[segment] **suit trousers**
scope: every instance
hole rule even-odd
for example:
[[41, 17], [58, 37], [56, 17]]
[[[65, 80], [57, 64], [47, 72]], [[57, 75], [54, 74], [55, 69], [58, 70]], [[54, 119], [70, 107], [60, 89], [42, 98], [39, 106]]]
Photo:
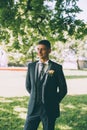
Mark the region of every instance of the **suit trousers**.
[[55, 124], [55, 120], [57, 119], [49, 118], [47, 115], [45, 109], [43, 105], [39, 105], [41, 106], [37, 106], [35, 110], [31, 115], [27, 115], [27, 118], [25, 123], [24, 130], [37, 130], [40, 123], [41, 122], [42, 122], [43, 128], [43, 130], [54, 130]]

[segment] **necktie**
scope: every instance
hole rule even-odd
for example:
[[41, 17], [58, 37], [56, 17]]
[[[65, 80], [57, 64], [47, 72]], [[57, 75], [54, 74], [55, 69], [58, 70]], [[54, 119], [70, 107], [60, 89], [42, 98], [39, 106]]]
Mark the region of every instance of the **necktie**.
[[45, 64], [44, 63], [40, 63], [41, 71], [40, 69], [39, 79], [41, 80], [42, 79], [44, 74], [44, 70]]

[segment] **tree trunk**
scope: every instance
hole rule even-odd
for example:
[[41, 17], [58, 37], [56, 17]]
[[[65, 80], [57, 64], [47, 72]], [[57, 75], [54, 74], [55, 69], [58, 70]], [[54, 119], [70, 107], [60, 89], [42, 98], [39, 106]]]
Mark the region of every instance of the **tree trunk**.
[[79, 60], [77, 58], [77, 67], [79, 71], [81, 69], [79, 64]]
[[34, 52], [32, 50], [31, 54], [32, 52], [32, 62], [34, 62]]

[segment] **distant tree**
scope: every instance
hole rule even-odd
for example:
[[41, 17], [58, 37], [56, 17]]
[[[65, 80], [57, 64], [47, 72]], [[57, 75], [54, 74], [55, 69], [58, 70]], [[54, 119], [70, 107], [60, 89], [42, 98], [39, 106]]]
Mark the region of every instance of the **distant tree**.
[[[77, 5], [78, 0], [26, 0], [4, 0], [6, 1], [0, 0], [0, 39], [7, 43], [11, 42], [12, 43], [7, 46], [10, 46], [9, 50], [18, 51], [22, 53], [26, 56], [29, 51], [29, 49], [32, 46], [36, 45], [36, 44], [39, 39], [46, 38], [52, 42], [53, 44], [54, 45], [56, 41], [60, 41], [65, 42], [67, 41], [67, 36], [73, 37], [73, 34], [76, 39], [83, 38], [87, 33], [87, 29], [86, 25], [82, 20], [76, 19], [76, 14], [80, 12], [81, 11], [79, 7]], [[11, 33], [14, 38], [14, 39], [12, 42], [11, 39]]]

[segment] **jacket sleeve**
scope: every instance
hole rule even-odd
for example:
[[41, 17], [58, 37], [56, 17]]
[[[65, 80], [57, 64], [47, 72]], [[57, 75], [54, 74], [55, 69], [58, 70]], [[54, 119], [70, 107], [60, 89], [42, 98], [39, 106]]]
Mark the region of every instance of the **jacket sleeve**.
[[64, 74], [62, 68], [62, 66], [60, 66], [58, 71], [59, 73], [58, 74], [58, 78], [59, 86], [58, 84], [59, 90], [57, 94], [57, 97], [59, 104], [63, 98], [64, 98], [67, 93], [67, 86]]
[[28, 65], [28, 68], [26, 78], [26, 88], [29, 93], [31, 92], [31, 85], [30, 76], [30, 72], [29, 68], [30, 70], [30, 65]]

